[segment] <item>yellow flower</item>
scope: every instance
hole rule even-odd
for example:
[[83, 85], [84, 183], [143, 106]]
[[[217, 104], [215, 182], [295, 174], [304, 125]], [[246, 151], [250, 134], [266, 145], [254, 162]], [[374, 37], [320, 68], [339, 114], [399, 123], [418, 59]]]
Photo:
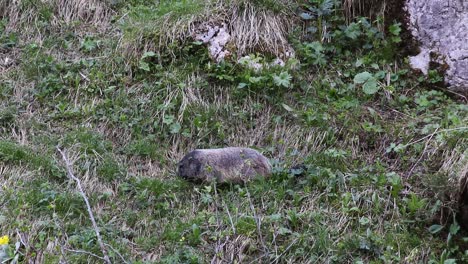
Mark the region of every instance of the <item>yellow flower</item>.
[[7, 245], [9, 242], [9, 237], [6, 235], [2, 237], [0, 237], [0, 245]]

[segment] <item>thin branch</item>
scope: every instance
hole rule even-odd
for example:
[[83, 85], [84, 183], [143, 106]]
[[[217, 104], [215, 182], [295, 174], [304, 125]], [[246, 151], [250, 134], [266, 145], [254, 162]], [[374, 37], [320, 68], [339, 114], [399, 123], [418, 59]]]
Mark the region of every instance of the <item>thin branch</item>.
[[414, 170], [419, 163], [422, 159], [424, 156], [429, 145], [429, 143], [432, 139], [435, 134], [437, 133], [437, 128], [436, 131], [429, 136], [431, 136], [426, 142], [422, 153], [419, 158], [414, 164], [408, 173], [408, 177], [411, 176]]
[[254, 216], [255, 221], [256, 223], [258, 235], [260, 239], [260, 241], [265, 251], [265, 253], [269, 253], [269, 251], [264, 241], [261, 231], [261, 221], [260, 217], [256, 214], [256, 211], [251, 198], [250, 193], [246, 187], [246, 193], [248, 198], [249, 204], [250, 202], [250, 207]]
[[[217, 201], [219, 197], [218, 196], [216, 185], [216, 182], [213, 182], [214, 191], [215, 195], [214, 203], [215, 209], [216, 214], [217, 228], [220, 228], [220, 223], [219, 216], [218, 205]], [[225, 243], [223, 244], [220, 243], [220, 239], [219, 238], [216, 242], [215, 253], [211, 261], [211, 264], [213, 264], [217, 263], [217, 258], [220, 250], [221, 250]]]
[[226, 203], [225, 203], [223, 199], [223, 204], [225, 208], [229, 218], [232, 230], [233, 230], [233, 234], [236, 234], [236, 229], [234, 225], [233, 220], [228, 207]]
[[282, 256], [295, 244], [296, 244], [299, 239], [297, 238], [295, 239], [294, 239], [282, 253], [276, 257], [272, 263], [277, 263]]
[[422, 141], [428, 138], [432, 138], [435, 135], [443, 132], [447, 132], [459, 130], [468, 130], [468, 127], [456, 127], [458, 128], [446, 129], [445, 129], [437, 131], [437, 130], [434, 132], [417, 140], [416, 140], [405, 145], [402, 147], [407, 147], [411, 145]]
[[223, 261], [224, 259], [219, 262], [218, 261], [218, 255], [219, 253], [222, 249], [227, 243], [229, 240], [229, 236], [228, 236], [225, 241], [224, 243], [220, 244], [217, 242], [218, 245], [216, 246], [215, 253], [210, 263], [211, 264], [223, 263]]
[[73, 174], [72, 169], [73, 164], [71, 164], [68, 158], [64, 152], [60, 149], [57, 146], [57, 149], [60, 153], [65, 163], [67, 169], [68, 175], [71, 179], [75, 181], [80, 193], [84, 200], [86, 204], [87, 210], [94, 229], [96, 234], [97, 240], [103, 254], [102, 260], [103, 259], [105, 263], [109, 264], [113, 263], [110, 260], [109, 256], [107, 255], [107, 251], [102, 240], [99, 230], [99, 228], [96, 222], [88, 199], [86, 195], [83, 190], [80, 179], [79, 179]]
[[127, 262], [121, 254], [109, 244], [105, 243], [104, 244], [113, 250], [121, 259], [125, 264], [127, 264], [130, 262]]
[[104, 258], [93, 253], [87, 251], [81, 250], [65, 249], [67, 251], [80, 254], [86, 254], [102, 260], [104, 260]]

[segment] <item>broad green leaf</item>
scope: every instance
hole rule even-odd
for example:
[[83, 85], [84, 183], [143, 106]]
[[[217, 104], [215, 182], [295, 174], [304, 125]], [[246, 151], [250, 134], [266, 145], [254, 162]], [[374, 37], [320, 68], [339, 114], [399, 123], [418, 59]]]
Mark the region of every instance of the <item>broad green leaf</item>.
[[145, 52], [142, 57], [142, 59], [149, 57], [153, 57], [157, 55], [155, 53], [150, 51], [151, 52]]
[[238, 88], [240, 89], [244, 88], [248, 86], [246, 83], [241, 82], [240, 84], [239, 82]]
[[357, 84], [362, 84], [366, 82], [371, 78], [373, 78], [372, 74], [368, 72], [364, 72], [357, 74], [354, 78], [354, 83]]
[[294, 110], [289, 106], [283, 103], [282, 102], [282, 106], [286, 111], [291, 112]]
[[287, 87], [285, 88], [289, 87], [292, 76], [287, 72], [281, 72], [280, 75], [273, 75], [273, 80], [275, 84], [275, 85], [280, 86]]
[[174, 117], [173, 115], [166, 115], [163, 120], [163, 123], [166, 124], [171, 124], [173, 123], [175, 118]]
[[97, 48], [97, 42], [94, 40], [90, 39], [86, 39], [82, 44], [82, 46], [85, 50], [90, 51], [91, 51]]
[[460, 225], [457, 224], [459, 223], [454, 222], [456, 223], [452, 223], [450, 227], [450, 232], [452, 235], [456, 235], [460, 229]]
[[313, 41], [315, 42], [308, 43], [307, 42], [306, 47], [313, 50], [318, 53], [324, 50], [324, 49], [323, 45], [319, 42], [317, 41]]
[[393, 37], [391, 38], [392, 42], [396, 43], [400, 43], [402, 41], [401, 37], [397, 36], [395, 37]]
[[304, 12], [300, 14], [300, 17], [305, 20], [310, 20], [314, 18], [314, 16], [309, 13]]
[[345, 35], [349, 38], [354, 40], [358, 38], [361, 34], [361, 31], [359, 25], [356, 23], [352, 23], [346, 28], [345, 33]]
[[366, 225], [370, 223], [370, 219], [366, 217], [361, 217], [359, 221], [361, 225]]
[[362, 66], [363, 64], [363, 60], [362, 59], [358, 59], [355, 63], [355, 66], [358, 67]]
[[371, 73], [367, 72], [363, 72], [358, 74], [354, 77], [354, 83], [357, 84], [363, 84], [363, 89], [364, 93], [371, 95], [376, 93], [379, 89], [379, 87], [377, 81], [373, 75]]
[[263, 77], [259, 76], [261, 77], [250, 77], [249, 80], [250, 83], [255, 84], [261, 82], [263, 79]]
[[441, 225], [436, 224], [429, 227], [429, 232], [433, 234], [435, 234], [439, 232], [443, 229], [443, 226]]
[[289, 229], [284, 227], [280, 227], [278, 230], [278, 233], [282, 235], [290, 234], [293, 232]]
[[170, 133], [175, 134], [179, 133], [181, 129], [181, 126], [179, 122], [176, 122], [170, 125]]
[[394, 24], [390, 26], [389, 27], [389, 32], [395, 36], [398, 36], [400, 34], [401, 30], [401, 23], [398, 23]]
[[371, 95], [376, 93], [379, 89], [377, 82], [373, 77], [372, 79], [370, 79], [363, 85], [363, 89], [364, 93]]
[[149, 64], [143, 61], [140, 61], [139, 64], [139, 68], [145, 71], [150, 71], [150, 69]]

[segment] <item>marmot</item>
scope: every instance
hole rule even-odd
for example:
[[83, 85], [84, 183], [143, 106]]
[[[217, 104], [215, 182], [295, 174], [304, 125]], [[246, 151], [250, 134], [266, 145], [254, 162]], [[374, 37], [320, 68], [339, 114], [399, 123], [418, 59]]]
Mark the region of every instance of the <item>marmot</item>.
[[209, 149], [196, 149], [187, 154], [178, 164], [178, 175], [183, 178], [189, 180], [207, 182], [215, 181], [219, 183], [242, 183], [251, 180], [256, 177], [270, 177], [272, 168], [267, 158], [254, 149], [237, 147], [227, 147], [229, 148]]

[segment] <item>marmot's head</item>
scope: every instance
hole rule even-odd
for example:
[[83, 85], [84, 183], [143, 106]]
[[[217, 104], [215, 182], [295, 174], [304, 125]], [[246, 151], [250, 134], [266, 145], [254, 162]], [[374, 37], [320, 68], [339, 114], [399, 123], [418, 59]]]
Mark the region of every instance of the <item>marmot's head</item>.
[[195, 150], [186, 155], [179, 163], [178, 166], [178, 175], [183, 178], [189, 180], [194, 180], [198, 178], [201, 172], [202, 166], [202, 165], [199, 159], [197, 159], [197, 151]]

